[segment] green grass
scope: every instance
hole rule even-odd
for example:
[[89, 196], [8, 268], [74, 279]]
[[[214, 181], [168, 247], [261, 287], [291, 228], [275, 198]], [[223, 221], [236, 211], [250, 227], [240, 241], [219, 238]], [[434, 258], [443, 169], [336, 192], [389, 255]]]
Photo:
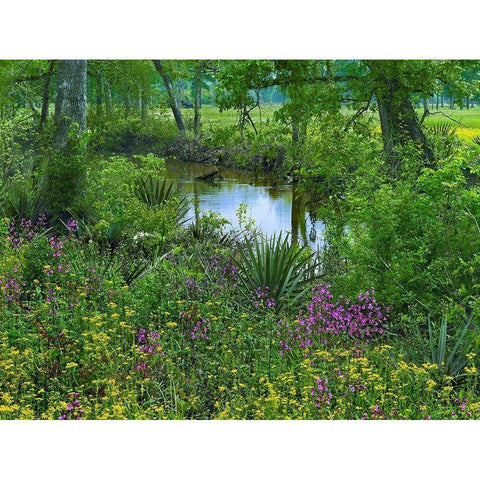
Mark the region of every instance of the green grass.
[[[448, 108], [431, 109], [431, 114], [425, 120], [424, 125], [428, 127], [440, 123], [446, 123], [456, 127], [456, 133], [459, 138], [471, 144], [473, 138], [480, 135], [480, 106], [476, 106], [469, 109], [461, 109], [457, 106], [452, 110]], [[227, 127], [235, 125], [238, 120], [238, 112], [235, 110], [229, 110], [220, 113], [219, 108], [209, 105], [204, 105], [201, 110], [202, 124], [206, 127]], [[279, 103], [274, 105], [264, 105], [260, 109], [256, 108], [251, 113], [251, 118], [257, 126], [272, 118], [275, 111], [282, 107]], [[193, 123], [194, 109], [181, 109], [187, 123]], [[368, 114], [375, 119], [376, 129], [379, 129], [378, 112]], [[353, 110], [346, 108], [342, 108], [342, 112], [346, 115], [351, 115]], [[415, 110], [420, 119], [423, 114], [423, 107]]]
[[[446, 108], [440, 108], [439, 110], [433, 109], [430, 110], [431, 114], [425, 119], [425, 125], [432, 125], [439, 122], [445, 122], [460, 127], [467, 128], [480, 129], [480, 106], [476, 106], [468, 110], [457, 107], [453, 110]], [[423, 108], [416, 110], [418, 115], [421, 117], [423, 113]]]
[[[230, 110], [220, 113], [219, 109], [210, 105], [204, 105], [201, 109], [201, 116], [203, 125], [228, 126], [235, 125], [238, 120], [238, 112], [235, 110]], [[255, 108], [250, 114], [251, 117], [255, 124], [263, 122], [273, 117], [273, 112], [281, 107], [280, 103], [273, 105], [264, 105], [260, 108]], [[194, 109], [182, 109], [182, 113], [186, 119], [193, 121], [194, 113]]]
[[[425, 120], [425, 126], [431, 126], [441, 122], [449, 124], [456, 127], [456, 134], [460, 139], [465, 141], [468, 143], [472, 143], [472, 138], [480, 135], [480, 107], [476, 106], [468, 110], [457, 107], [453, 110], [445, 108], [437, 110], [430, 110], [433, 115], [429, 115]], [[423, 115], [423, 109], [416, 109], [419, 116]]]

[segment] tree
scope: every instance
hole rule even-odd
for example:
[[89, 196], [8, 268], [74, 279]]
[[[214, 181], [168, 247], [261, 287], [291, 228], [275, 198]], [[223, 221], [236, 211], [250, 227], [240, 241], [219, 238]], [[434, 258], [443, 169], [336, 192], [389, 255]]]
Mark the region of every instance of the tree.
[[[393, 174], [400, 168], [402, 156], [407, 145], [416, 150], [427, 165], [433, 162], [433, 153], [411, 101], [412, 94], [429, 98], [446, 87], [459, 102], [476, 91], [478, 82], [476, 74], [478, 63], [473, 61], [421, 60], [366, 60], [334, 61], [283, 60], [279, 61], [240, 61], [227, 63], [220, 72], [217, 98], [221, 108], [237, 108], [246, 120], [252, 121], [248, 113], [257, 105], [250, 91], [277, 85], [287, 95], [289, 99], [277, 115], [284, 123], [291, 121], [293, 144], [301, 144], [305, 126], [311, 117], [327, 111], [339, 111], [341, 106], [350, 105], [357, 111], [346, 124], [351, 125], [364, 113], [376, 106], [379, 113], [385, 158]], [[469, 71], [476, 75], [465, 75]]]
[[208, 60], [193, 60], [194, 80], [193, 84], [194, 88], [194, 136], [198, 136], [200, 132], [201, 122], [202, 91], [202, 78], [207, 72], [211, 72], [216, 70], [215, 65], [216, 61]]
[[[433, 94], [433, 90], [429, 91], [429, 87], [433, 89], [433, 78], [427, 73], [424, 65], [419, 65], [412, 62], [398, 61], [371, 61], [366, 63], [370, 70], [371, 86], [377, 102], [385, 154], [393, 172], [398, 170], [401, 160], [398, 148], [404, 148], [410, 141], [421, 150], [421, 154], [428, 163], [433, 162], [433, 153], [427, 141], [410, 99], [411, 94], [418, 90], [427, 97]], [[423, 79], [424, 85], [421, 84]]]
[[86, 130], [86, 94], [87, 60], [61, 60], [58, 62], [57, 75], [55, 111], [55, 130], [53, 138], [53, 147], [57, 150], [66, 151], [68, 147], [69, 136], [75, 128], [77, 136]]
[[201, 62], [196, 62], [195, 67], [195, 99], [194, 106], [195, 110], [194, 117], [194, 135], [198, 136], [200, 130], [201, 120], [200, 114], [201, 104], [201, 84], [202, 66]]
[[160, 60], [152, 60], [155, 68], [162, 78], [164, 84], [167, 91], [169, 102], [170, 107], [172, 110], [179, 132], [183, 134], [186, 129], [184, 124], [182, 114], [178, 102], [176, 98], [171, 80], [164, 67]]
[[58, 60], [56, 90], [55, 113], [54, 123], [55, 127], [52, 143], [53, 153], [47, 164], [44, 191], [45, 204], [48, 214], [55, 219], [67, 216], [67, 210], [78, 197], [82, 190], [83, 186], [85, 168], [84, 161], [84, 133], [86, 129], [86, 98], [87, 60]]
[[56, 61], [52, 60], [49, 62], [49, 66], [43, 89], [42, 104], [40, 121], [39, 126], [40, 131], [42, 131], [45, 125], [48, 115], [49, 104], [50, 96], [50, 90], [51, 78], [52, 78], [56, 63]]

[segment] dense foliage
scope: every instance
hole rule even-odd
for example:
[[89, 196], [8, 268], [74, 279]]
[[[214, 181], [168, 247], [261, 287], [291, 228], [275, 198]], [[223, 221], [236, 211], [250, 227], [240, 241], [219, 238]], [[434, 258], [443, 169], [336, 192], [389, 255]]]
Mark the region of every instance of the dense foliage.
[[[47, 114], [55, 92], [56, 61], [0, 61], [0, 288], [0, 419], [455, 419], [480, 418], [478, 371], [480, 289], [480, 150], [472, 132], [478, 124], [452, 129], [453, 117], [474, 122], [478, 113], [477, 61], [162, 61], [161, 77], [151, 61], [88, 61], [87, 131], [72, 123], [65, 149], [51, 144], [59, 122]], [[238, 205], [238, 230], [213, 213], [196, 211], [194, 220], [188, 218], [190, 204], [166, 178], [165, 157], [272, 172], [278, 180], [293, 182], [305, 209], [326, 223], [324, 251], [313, 252], [285, 232], [266, 238], [246, 216], [246, 206]], [[427, 107], [435, 97], [442, 121]], [[199, 109], [199, 90], [210, 105]], [[184, 131], [178, 131], [178, 115], [183, 115]], [[453, 110], [438, 107], [440, 98]]]

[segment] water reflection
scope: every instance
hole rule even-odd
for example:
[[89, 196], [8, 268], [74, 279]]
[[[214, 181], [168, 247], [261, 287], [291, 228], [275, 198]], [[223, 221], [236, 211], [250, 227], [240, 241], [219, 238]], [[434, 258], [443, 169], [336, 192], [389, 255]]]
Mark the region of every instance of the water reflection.
[[[220, 167], [213, 167], [195, 163], [181, 162], [172, 159], [166, 161], [167, 177], [176, 181], [178, 189], [193, 202], [188, 216], [194, 220], [197, 211], [213, 211], [218, 213], [229, 221], [233, 227], [238, 227], [238, 221], [235, 212], [242, 203], [247, 205], [247, 215], [255, 220], [257, 226], [268, 236], [281, 231], [290, 232], [294, 238], [301, 240], [314, 249], [320, 249], [322, 244], [324, 225], [316, 220], [312, 220], [305, 210], [302, 198], [294, 186], [285, 184], [277, 184], [279, 180], [269, 175], [257, 176], [252, 172], [238, 171]], [[195, 181], [194, 178], [205, 174], [216, 169], [223, 179], [212, 182]], [[312, 231], [317, 232], [315, 236], [310, 235]]]

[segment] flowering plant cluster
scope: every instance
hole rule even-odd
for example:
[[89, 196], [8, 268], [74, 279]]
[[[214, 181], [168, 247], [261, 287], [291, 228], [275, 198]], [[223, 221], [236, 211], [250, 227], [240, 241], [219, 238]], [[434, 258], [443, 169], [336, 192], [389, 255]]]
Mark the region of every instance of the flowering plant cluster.
[[255, 308], [262, 306], [269, 308], [274, 308], [276, 304], [275, 303], [275, 299], [271, 296], [270, 292], [270, 288], [267, 286], [259, 286], [255, 291], [253, 296], [254, 304]]
[[[148, 332], [144, 329], [140, 329], [137, 334], [138, 348], [138, 352], [143, 353], [143, 357], [144, 361], [136, 364], [136, 370], [146, 373], [148, 372], [148, 365], [152, 364], [152, 360], [156, 359], [165, 355], [165, 354], [159, 341], [160, 335], [158, 332]], [[156, 365], [156, 368], [163, 370], [164, 366], [162, 365]]]
[[332, 398], [332, 394], [328, 390], [328, 385], [327, 387], [328, 380], [326, 379], [316, 378], [316, 387], [311, 390], [311, 394], [314, 399], [315, 406], [320, 409], [321, 409], [326, 405], [330, 404], [330, 399]]
[[25, 283], [22, 279], [24, 278], [18, 271], [20, 265], [16, 265], [13, 269], [14, 273], [7, 273], [5, 278], [0, 277], [0, 291], [3, 297], [7, 302], [12, 303], [20, 303], [22, 292], [22, 288], [25, 287]]
[[8, 233], [7, 238], [9, 241], [11, 247], [15, 249], [19, 249], [23, 243], [32, 241], [38, 234], [46, 229], [47, 225], [46, 215], [40, 214], [36, 220], [21, 218], [18, 222], [14, 219], [6, 220], [4, 218], [3, 223], [8, 222]]
[[67, 406], [66, 408], [59, 417], [59, 420], [81, 420], [85, 413], [82, 409], [80, 398], [79, 400], [80, 394], [75, 392], [67, 395], [66, 394]]
[[216, 254], [209, 257], [206, 267], [206, 271], [214, 278], [212, 278], [218, 285], [219, 291], [213, 292], [213, 296], [218, 296], [228, 287], [235, 289], [238, 285], [239, 278], [238, 275], [238, 267], [228, 259]]
[[313, 296], [311, 303], [307, 307], [308, 314], [298, 316], [293, 324], [283, 319], [278, 323], [284, 326], [283, 338], [280, 331], [276, 333], [280, 336], [280, 350], [281, 354], [291, 351], [294, 346], [304, 351], [308, 356], [312, 349], [327, 343], [327, 339], [336, 336], [348, 337], [367, 344], [372, 339], [381, 335], [386, 331], [388, 318], [388, 307], [384, 308], [377, 303], [374, 297], [374, 290], [358, 296], [356, 304], [344, 298], [334, 302], [329, 285], [319, 285], [312, 290]]
[[208, 319], [204, 318], [200, 319], [202, 320], [196, 322], [193, 327], [193, 328], [190, 332], [190, 339], [194, 340], [195, 339], [200, 339], [209, 340], [208, 333], [208, 329], [211, 325]]

